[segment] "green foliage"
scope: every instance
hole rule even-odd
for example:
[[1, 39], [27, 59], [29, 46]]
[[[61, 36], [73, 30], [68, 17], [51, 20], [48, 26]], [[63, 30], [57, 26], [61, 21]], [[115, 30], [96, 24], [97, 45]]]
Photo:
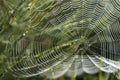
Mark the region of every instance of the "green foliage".
[[[83, 19], [80, 21], [71, 23], [70, 19], [74, 19], [76, 16], [77, 15], [73, 15], [63, 23], [56, 25], [53, 28], [51, 23], [49, 26], [44, 28], [43, 26], [47, 24], [47, 22], [53, 18], [54, 17], [58, 17], [56, 16], [48, 15], [51, 14], [50, 11], [61, 4], [61, 2], [54, 0], [0, 0], [0, 80], [50, 80], [40, 75], [30, 78], [18, 78], [12, 75], [11, 74], [7, 69], [7, 67], [10, 67], [11, 69], [11, 66], [6, 66], [6, 59], [9, 55], [8, 44], [15, 43], [20, 40], [26, 36], [32, 41], [32, 40], [41, 35], [43, 36], [42, 38], [44, 39], [44, 36], [48, 38], [45, 39], [47, 40], [41, 40], [42, 44], [47, 45], [45, 46], [49, 47], [42, 50], [41, 49], [41, 53], [52, 50], [57, 49], [63, 48], [64, 47], [68, 53], [72, 53], [75, 51], [76, 45], [78, 48], [78, 43], [76, 42], [77, 40], [82, 43], [81, 46], [84, 44], [86, 38], [83, 37], [85, 36], [89, 37], [88, 36], [93, 33], [91, 30], [83, 28], [83, 26], [80, 28], [74, 27], [76, 28], [72, 27], [75, 26], [78, 24], [84, 23], [90, 20], [89, 18], [87, 19]], [[73, 77], [69, 78], [64, 76], [61, 77], [57, 80], [115, 80], [116, 77], [112, 74], [105, 73], [101, 72], [98, 73], [93, 75], [84, 74], [75, 78]], [[77, 35], [73, 32], [87, 32], [84, 34], [79, 38], [75, 36], [76, 37], [69, 38], [64, 38], [69, 35], [67, 34], [72, 34], [72, 36]], [[26, 60], [26, 56], [24, 56], [15, 64], [12, 64], [12, 66], [16, 65], [18, 63], [23, 61]], [[58, 40], [57, 47], [53, 45], [51, 49], [51, 44], [56, 41], [52, 41], [52, 39], [55, 39], [57, 42]], [[69, 13], [72, 11], [68, 9], [64, 9], [66, 10], [63, 10], [62, 14], [58, 14], [61, 15], [65, 13]], [[40, 56], [42, 55], [38, 54], [33, 57], [42, 57]], [[54, 34], [57, 32], [58, 36], [56, 38]], [[72, 45], [70, 44], [74, 45], [71, 47], [67, 48], [65, 47]], [[61, 37], [64, 40], [59, 41]], [[67, 1], [70, 1], [68, 0], [64, 0], [63, 3]], [[65, 55], [69, 55], [71, 54], [67, 54]], [[82, 11], [81, 9], [79, 12]], [[71, 30], [72, 28], [73, 30], [73, 31]], [[87, 42], [85, 43], [86, 44], [87, 44]]]

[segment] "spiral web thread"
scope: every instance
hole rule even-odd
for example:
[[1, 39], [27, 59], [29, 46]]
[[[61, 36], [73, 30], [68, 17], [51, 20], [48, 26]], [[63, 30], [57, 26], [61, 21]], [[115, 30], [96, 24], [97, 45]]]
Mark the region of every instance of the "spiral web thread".
[[[117, 72], [120, 68], [120, 61], [119, 63], [120, 56], [119, 51], [120, 53], [119, 45], [120, 47], [120, 41], [119, 43], [120, 35], [119, 37], [120, 31], [119, 33], [120, 27], [120, 0], [49, 0], [45, 1], [43, 0], [39, 0], [35, 1], [27, 0], [28, 2], [24, 3], [24, 2], [19, 6], [15, 12], [13, 10], [15, 17], [10, 18], [10, 25], [20, 30], [17, 34], [18, 35], [13, 35], [15, 34], [11, 32], [12, 37], [11, 35], [8, 45], [8, 51], [9, 55], [7, 59], [6, 65], [8, 66], [8, 70], [16, 76], [19, 77], [29, 77], [37, 75], [46, 76], [49, 78], [57, 78], [65, 74], [66, 76], [70, 76], [74, 74], [75, 72], [74, 77], [80, 75], [84, 72], [91, 74], [96, 73], [100, 70], [104, 71], [105, 72], [112, 73]], [[11, 11], [14, 7], [12, 2], [7, 3], [11, 5]], [[19, 15], [15, 15], [19, 13]], [[25, 15], [27, 16], [23, 16], [23, 14]]]

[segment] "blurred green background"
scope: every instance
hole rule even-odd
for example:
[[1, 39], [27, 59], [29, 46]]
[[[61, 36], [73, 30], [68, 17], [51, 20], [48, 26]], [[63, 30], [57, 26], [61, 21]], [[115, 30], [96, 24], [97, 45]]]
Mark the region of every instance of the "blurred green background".
[[[34, 3], [38, 3], [34, 1], [36, 0], [30, 1], [32, 0], [1, 0], [0, 1], [0, 80], [54, 80], [52, 79], [48, 79], [44, 77], [43, 77], [40, 75], [34, 77], [26, 78], [18, 78], [14, 76], [10, 73], [6, 71], [5, 60], [6, 56], [8, 55], [5, 50], [6, 48], [6, 44], [5, 44], [9, 38], [8, 34], [9, 35], [16, 35], [13, 37], [18, 37], [18, 35], [21, 36], [25, 31], [29, 29], [28, 27], [31, 25], [25, 25], [30, 22], [29, 21], [27, 22], [24, 21], [28, 19], [28, 16], [32, 15], [30, 14], [29, 14], [33, 9], [34, 11]], [[75, 78], [71, 76], [72, 77], [69, 77], [63, 76], [55, 80], [117, 80], [117, 79], [119, 80], [119, 73], [114, 74], [110, 74], [102, 72], [97, 72], [99, 73], [95, 74], [92, 75], [84, 73], [83, 75], [78, 76]], [[34, 20], [33, 20], [31, 24], [37, 24], [37, 20], [39, 23], [39, 19], [38, 18]], [[49, 10], [48, 5], [44, 5], [46, 6], [43, 6], [43, 10], [45, 7], [45, 11]], [[23, 1], [24, 1], [24, 3], [22, 7], [18, 8], [22, 1], [23, 4]], [[44, 16], [42, 15], [46, 13], [40, 13], [39, 17]], [[31, 2], [30, 6], [26, 6], [26, 5]], [[45, 0], [41, 0], [44, 2], [47, 1]], [[32, 4], [33, 8], [30, 7]], [[40, 5], [43, 3], [38, 4]], [[52, 7], [51, 5], [50, 8]], [[29, 8], [30, 10], [27, 9]], [[18, 25], [17, 23], [18, 21]], [[47, 0], [48, 1], [50, 0]], [[18, 27], [19, 26], [21, 27]]]

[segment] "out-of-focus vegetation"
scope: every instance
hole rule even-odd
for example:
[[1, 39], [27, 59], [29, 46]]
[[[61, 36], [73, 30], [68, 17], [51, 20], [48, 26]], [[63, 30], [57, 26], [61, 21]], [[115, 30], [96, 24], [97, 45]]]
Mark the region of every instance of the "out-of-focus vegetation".
[[39, 75], [34, 77], [26, 78], [18, 78], [13, 76], [9, 73], [5, 74], [2, 76], [1, 76], [0, 80], [119, 80], [119, 78], [118, 78], [113, 74], [100, 73], [102, 72], [95, 74], [92, 75], [88, 74], [84, 74], [75, 78], [63, 76], [57, 79], [48, 79], [44, 77], [42, 77]]
[[[47, 78], [40, 75], [34, 77], [24, 78], [20, 78], [13, 76], [10, 72], [6, 70], [8, 66], [6, 66], [6, 59], [9, 54], [8, 52], [7, 54], [7, 45], [9, 42], [10, 37], [12, 37], [16, 40], [22, 36], [24, 36], [27, 32], [27, 31], [31, 30], [31, 25], [33, 26], [32, 28], [37, 26], [38, 27], [37, 25], [39, 25], [41, 26], [45, 24], [44, 21], [46, 21], [46, 17], [47, 18], [46, 16], [44, 20], [44, 17], [43, 17], [45, 13], [50, 12], [48, 11], [52, 9], [52, 7], [56, 6], [55, 4], [50, 2], [50, 4], [48, 8], [48, 4], [42, 7], [39, 15], [38, 16], [39, 9], [38, 7], [38, 12], [35, 12], [31, 13], [35, 8], [36, 6], [40, 5], [47, 1], [46, 3], [52, 0], [39, 0], [42, 1], [41, 4], [37, 4], [37, 3], [36, 0], [0, 0], [0, 80], [53, 80], [51, 79], [47, 79]], [[57, 79], [58, 80], [115, 80], [119, 79], [119, 72], [115, 74], [111, 74], [102, 72], [98, 72], [97, 74], [90, 75], [85, 73], [81, 75], [76, 77], [77, 78], [71, 77], [73, 76], [69, 77], [63, 76]], [[29, 15], [30, 16], [33, 15], [35, 20], [29, 19]], [[33, 35], [33, 33], [32, 31], [28, 34]], [[37, 14], [37, 16], [35, 15], [33, 14]], [[84, 22], [86, 21], [82, 21], [80, 22]], [[41, 20], [38, 19], [41, 18]], [[41, 24], [39, 23], [40, 21], [41, 23]], [[37, 5], [35, 6], [36, 3]], [[42, 12], [43, 11], [45, 12]]]

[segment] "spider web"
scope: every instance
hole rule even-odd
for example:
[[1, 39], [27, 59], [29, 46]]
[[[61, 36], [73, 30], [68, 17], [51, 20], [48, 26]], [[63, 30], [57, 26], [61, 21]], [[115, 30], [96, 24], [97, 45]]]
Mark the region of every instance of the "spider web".
[[[16, 23], [11, 22], [12, 18], [10, 19], [11, 23], [10, 24], [14, 27], [19, 27], [22, 32], [17, 34], [18, 35], [12, 35], [9, 40], [10, 42], [8, 45], [8, 51], [9, 55], [7, 59], [6, 65], [8, 66], [8, 71], [9, 71], [18, 77], [28, 77], [38, 75], [44, 75], [48, 77], [49, 78], [56, 78], [66, 74], [66, 76], [70, 76], [74, 73], [74, 77], [83, 73], [84, 72], [91, 74], [96, 73], [100, 70], [104, 71], [105, 72], [112, 73], [118, 71], [120, 68], [120, 62], [119, 64], [120, 54], [119, 55], [120, 50], [119, 48], [120, 44], [119, 40], [120, 38], [119, 33], [120, 27], [120, 21], [119, 17], [120, 13], [120, 0], [50, 0], [46, 1], [42, 0], [39, 0], [36, 2], [33, 0], [33, 2], [28, 0], [28, 2], [24, 3], [24, 2], [19, 6], [17, 10], [14, 14], [18, 14], [17, 13], [18, 10], [20, 15], [15, 15], [16, 20], [15, 18]], [[19, 26], [24, 26], [25, 28], [21, 27]], [[24, 17], [23, 14], [27, 16]], [[75, 57], [78, 56], [77, 58]]]

